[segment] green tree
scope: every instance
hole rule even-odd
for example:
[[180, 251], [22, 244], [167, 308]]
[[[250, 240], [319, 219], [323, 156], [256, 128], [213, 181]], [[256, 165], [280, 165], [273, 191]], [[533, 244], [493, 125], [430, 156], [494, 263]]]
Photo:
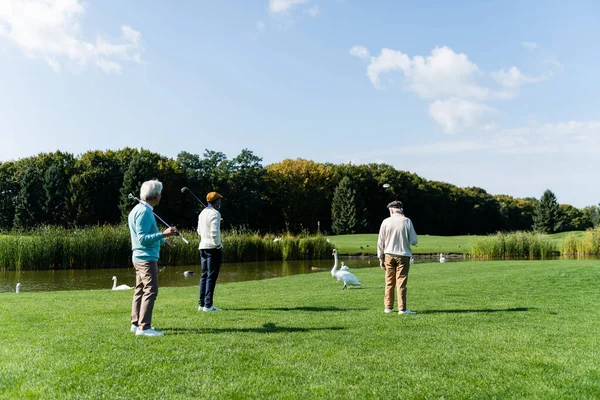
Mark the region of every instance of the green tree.
[[535, 231], [551, 234], [562, 230], [562, 222], [560, 218], [559, 204], [555, 195], [552, 191], [547, 189], [543, 194], [536, 207], [533, 219], [533, 227]]
[[15, 175], [16, 166], [14, 162], [5, 162], [0, 165], [0, 229], [10, 230], [13, 226], [15, 213], [15, 208], [19, 189], [19, 185]]
[[84, 154], [75, 162], [74, 171], [70, 178], [69, 185], [69, 192], [71, 193], [69, 218], [72, 225], [83, 226], [99, 224], [115, 224], [119, 222], [121, 217], [119, 207], [120, 191], [123, 181], [124, 172], [129, 164], [128, 157], [124, 157], [122, 153], [127, 153], [131, 149], [125, 149], [118, 152], [106, 151], [91, 151]]
[[45, 196], [42, 187], [42, 181], [36, 170], [33, 166], [29, 166], [21, 178], [20, 183], [20, 187], [16, 201], [14, 221], [14, 227], [19, 228], [32, 228], [42, 223], [43, 212], [42, 205]]
[[149, 180], [158, 179], [158, 156], [154, 154], [141, 154], [133, 157], [126, 172], [124, 174], [122, 186], [120, 190], [120, 195], [119, 208], [121, 211], [121, 220], [125, 222], [132, 207], [135, 203], [128, 197], [130, 193], [139, 198], [140, 189], [143, 182]]
[[600, 207], [595, 205], [593, 206], [588, 206], [583, 208], [582, 212], [585, 214], [592, 225], [594, 227], [598, 226], [600, 223]]
[[344, 177], [339, 183], [334, 192], [331, 209], [332, 229], [334, 234], [338, 235], [343, 234], [352, 234], [356, 233], [358, 225], [356, 205], [356, 190], [352, 188], [352, 183], [348, 177]]
[[301, 159], [292, 160], [287, 159], [279, 163], [272, 164], [267, 167], [266, 179], [269, 185], [269, 197], [271, 209], [280, 210], [280, 214], [274, 212], [270, 216], [270, 228], [276, 230], [286, 230], [292, 232], [298, 232], [306, 230], [315, 232], [318, 228], [318, 222], [330, 218], [331, 208], [331, 183], [334, 178], [334, 171], [332, 166]]
[[46, 171], [44, 175], [44, 182], [43, 186], [44, 190], [45, 198], [43, 210], [46, 216], [46, 220], [49, 224], [56, 225], [65, 225], [67, 221], [67, 213], [68, 183], [66, 175], [60, 171], [58, 165], [51, 165]]
[[559, 218], [562, 224], [562, 230], [565, 231], [584, 230], [593, 226], [591, 216], [585, 209], [581, 210], [569, 204], [560, 204], [559, 209]]
[[265, 210], [265, 185], [264, 178], [266, 171], [262, 164], [262, 158], [255, 156], [251, 150], [243, 149], [241, 153], [229, 163], [229, 172], [227, 180], [227, 200], [224, 204], [224, 211], [225, 215], [231, 214], [230, 219], [237, 225], [242, 225], [254, 230], [260, 230]]

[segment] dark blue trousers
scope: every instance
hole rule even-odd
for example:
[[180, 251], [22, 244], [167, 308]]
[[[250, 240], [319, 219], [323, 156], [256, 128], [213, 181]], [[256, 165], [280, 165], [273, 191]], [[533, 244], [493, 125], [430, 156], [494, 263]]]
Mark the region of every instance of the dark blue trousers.
[[200, 249], [201, 263], [200, 293], [199, 298], [199, 306], [204, 307], [211, 307], [213, 304], [213, 296], [222, 261], [222, 249]]

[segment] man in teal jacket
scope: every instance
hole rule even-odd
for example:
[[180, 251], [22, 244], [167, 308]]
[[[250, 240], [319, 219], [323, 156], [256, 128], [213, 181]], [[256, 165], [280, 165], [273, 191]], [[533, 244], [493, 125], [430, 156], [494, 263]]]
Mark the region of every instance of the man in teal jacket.
[[176, 227], [171, 227], [159, 232], [153, 212], [153, 208], [159, 204], [163, 186], [161, 182], [157, 180], [143, 182], [140, 191], [140, 203], [133, 208], [128, 217], [128, 223], [130, 231], [132, 246], [132, 260], [136, 273], [136, 284], [132, 303], [131, 326], [131, 332], [141, 336], [163, 336], [162, 332], [155, 331], [151, 325], [153, 308], [158, 292], [158, 275], [157, 262], [159, 258], [161, 244], [166, 242], [169, 246], [174, 247], [165, 237], [176, 235], [177, 231]]

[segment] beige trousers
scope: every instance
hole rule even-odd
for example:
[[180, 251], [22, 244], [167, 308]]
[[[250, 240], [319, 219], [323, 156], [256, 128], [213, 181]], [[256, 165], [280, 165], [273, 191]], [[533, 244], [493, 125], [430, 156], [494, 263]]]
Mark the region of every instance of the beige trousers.
[[385, 286], [384, 305], [386, 309], [394, 309], [394, 289], [397, 288], [398, 306], [398, 310], [402, 311], [406, 310], [406, 301], [407, 287], [406, 289], [410, 265], [410, 257], [408, 256], [395, 257], [386, 254], [384, 257], [384, 261], [386, 269], [385, 274]]
[[132, 262], [136, 271], [136, 284], [133, 297], [131, 319], [131, 323], [145, 330], [151, 328], [152, 315], [154, 304], [158, 294], [158, 270], [156, 261], [151, 261], [147, 262]]

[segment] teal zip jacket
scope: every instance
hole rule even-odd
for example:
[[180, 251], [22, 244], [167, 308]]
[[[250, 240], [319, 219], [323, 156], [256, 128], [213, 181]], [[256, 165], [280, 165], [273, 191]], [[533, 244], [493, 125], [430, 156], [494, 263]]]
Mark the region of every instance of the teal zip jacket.
[[159, 232], [153, 212], [153, 208], [148, 203], [140, 203], [133, 208], [128, 217], [128, 223], [131, 237], [132, 247], [132, 260], [135, 262], [158, 261], [160, 252], [160, 245], [165, 242], [162, 232]]

